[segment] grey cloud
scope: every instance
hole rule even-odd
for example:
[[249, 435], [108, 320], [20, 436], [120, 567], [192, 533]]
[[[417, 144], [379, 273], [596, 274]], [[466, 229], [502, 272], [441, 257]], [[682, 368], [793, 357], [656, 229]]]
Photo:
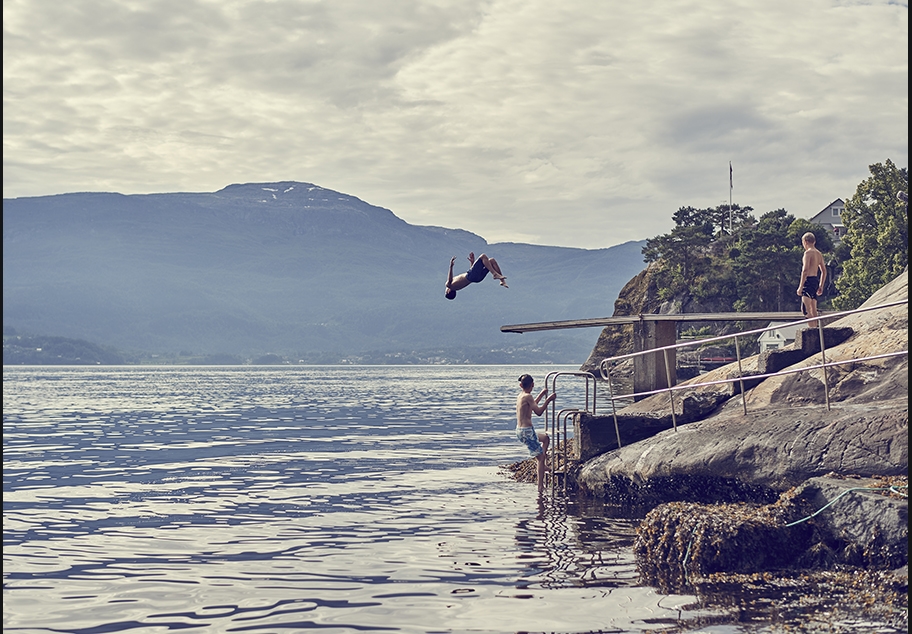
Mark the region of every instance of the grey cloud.
[[27, 25], [16, 21], [9, 27], [16, 29], [20, 35], [24, 32], [33, 34], [32, 48], [50, 55], [82, 55], [104, 63], [145, 61], [151, 62], [169, 57], [194, 48], [209, 35], [226, 25], [221, 15], [211, 4], [189, 0], [149, 0], [139, 5], [130, 6], [112, 0], [85, 0], [63, 3], [46, 0], [35, 0], [29, 5]]
[[668, 118], [662, 135], [665, 141], [679, 146], [687, 152], [723, 152], [733, 147], [755, 144], [761, 136], [776, 128], [775, 124], [757, 113], [751, 104], [709, 104], [702, 107], [692, 108], [671, 114]]
[[409, 58], [472, 27], [478, 19], [473, 4], [456, 5], [448, 10], [416, 2], [336, 2], [328, 4], [283, 2], [267, 5], [263, 11], [259, 5], [244, 9], [242, 23], [248, 27], [220, 35], [211, 46], [204, 63], [224, 83], [254, 90], [280, 94], [299, 94], [312, 98], [323, 98], [342, 106], [351, 106], [366, 101], [397, 98], [395, 89], [389, 82]]
[[908, 155], [907, 10], [883, 1], [863, 3], [830, 0], [636, 3], [587, 0], [368, 1], [152, 0], [148, 2], [13, 0], [4, 3], [4, 196], [104, 189], [129, 193], [161, 191], [214, 191], [234, 182], [301, 179], [389, 208], [405, 220], [467, 229], [498, 241], [512, 235], [535, 236], [553, 245], [602, 246], [649, 237], [669, 228], [671, 213], [681, 205], [715, 205], [728, 194], [728, 160], [735, 162], [735, 202], [812, 213], [865, 178], [868, 164], [889, 158], [904, 166]]

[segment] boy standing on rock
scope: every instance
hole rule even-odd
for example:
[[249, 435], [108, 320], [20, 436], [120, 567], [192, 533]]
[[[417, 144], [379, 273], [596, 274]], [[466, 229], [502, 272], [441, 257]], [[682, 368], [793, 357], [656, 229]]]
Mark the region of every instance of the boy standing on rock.
[[548, 395], [543, 403], [538, 403], [548, 392], [547, 388], [543, 389], [535, 398], [531, 394], [534, 384], [533, 378], [527, 374], [523, 374], [519, 379], [521, 391], [517, 398], [516, 406], [517, 422], [516, 433], [517, 439], [529, 449], [530, 455], [537, 459], [537, 482], [539, 495], [543, 491], [546, 455], [550, 441], [548, 434], [544, 432], [536, 433], [532, 424], [532, 412], [539, 416], [543, 414], [548, 404], [556, 398], [555, 394]]
[[[826, 268], [822, 254], [815, 248], [816, 238], [812, 232], [807, 232], [802, 237], [802, 244], [805, 250], [802, 267], [801, 276], [797, 291], [802, 300], [804, 311], [809, 318], [818, 317], [817, 304], [817, 297], [822, 294], [826, 278]], [[815, 328], [819, 324], [815, 321], [807, 323], [810, 328]]]

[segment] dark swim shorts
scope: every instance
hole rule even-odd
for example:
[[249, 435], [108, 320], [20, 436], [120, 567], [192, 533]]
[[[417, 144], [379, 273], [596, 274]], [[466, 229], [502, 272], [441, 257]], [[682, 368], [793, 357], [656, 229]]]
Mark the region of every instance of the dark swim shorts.
[[802, 293], [802, 296], [816, 300], [818, 298], [817, 291], [819, 287], [819, 276], [808, 276], [805, 280]]
[[484, 265], [481, 259], [476, 259], [473, 265], [466, 273], [466, 277], [469, 282], [474, 283], [482, 281], [488, 273], [488, 269]]

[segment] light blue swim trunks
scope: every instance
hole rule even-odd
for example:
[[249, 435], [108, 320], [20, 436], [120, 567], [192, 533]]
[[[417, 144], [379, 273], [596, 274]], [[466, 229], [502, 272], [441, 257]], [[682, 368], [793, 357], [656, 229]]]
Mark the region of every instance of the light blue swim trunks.
[[526, 446], [533, 457], [543, 453], [543, 448], [533, 427], [516, 427], [516, 436], [518, 440]]

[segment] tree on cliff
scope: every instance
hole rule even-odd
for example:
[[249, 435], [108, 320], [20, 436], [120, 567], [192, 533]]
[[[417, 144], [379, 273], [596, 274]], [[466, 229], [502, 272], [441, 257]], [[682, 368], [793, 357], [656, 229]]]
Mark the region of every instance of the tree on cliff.
[[[728, 232], [728, 205], [704, 209], [682, 207], [672, 216], [676, 224], [670, 233], [647, 240], [642, 252], [648, 267], [623, 287], [615, 304], [615, 316], [658, 313], [665, 302], [674, 302], [674, 312], [707, 312], [800, 311], [800, 305], [795, 293], [802, 259], [801, 235], [809, 231], [815, 234], [817, 248], [825, 255], [828, 271], [828, 289], [818, 302], [821, 307], [829, 304], [840, 310], [857, 307], [885, 284], [898, 276], [907, 265], [908, 241], [907, 206], [896, 197], [898, 192], [908, 192], [907, 170], [897, 168], [888, 160], [885, 165], [870, 166], [873, 177], [859, 185], [857, 194], [847, 203], [843, 218], [848, 231], [844, 240], [835, 245], [830, 232], [804, 218], [795, 218], [784, 209], [767, 212], [757, 220], [750, 214], [752, 207], [732, 205], [732, 232]], [[632, 352], [630, 331], [611, 327], [605, 328], [583, 369], [592, 371], [602, 358]], [[842, 294], [831, 300], [832, 280]], [[727, 327], [721, 326], [713, 334], [721, 334]]]
[[730, 225], [733, 231], [735, 227], [741, 227], [752, 221], [751, 212], [754, 208], [747, 206], [742, 208], [739, 204], [735, 203], [730, 206], [726, 204], [719, 205], [714, 208], [709, 208], [703, 211], [714, 227], [718, 227], [718, 231], [715, 235], [720, 236], [728, 231]]
[[[829, 232], [805, 219], [797, 219], [783, 208], [768, 212], [757, 220], [751, 215], [752, 207], [732, 205], [732, 231], [727, 231], [728, 205], [699, 209], [690, 206], [680, 207], [673, 215], [675, 225], [671, 232], [647, 240], [642, 252], [646, 263], [655, 265], [656, 298], [661, 302], [675, 301], [678, 309], [687, 313], [688, 307], [735, 312], [799, 310], [795, 293], [802, 254], [801, 235], [811, 230], [817, 238], [816, 246], [827, 258], [829, 279], [835, 279], [839, 295], [831, 300], [825, 295], [821, 300], [840, 310], [852, 309], [860, 305], [878, 289], [902, 273], [908, 262], [908, 231], [907, 204], [897, 198], [898, 192], [908, 192], [908, 173], [888, 160], [884, 163], [869, 166], [872, 176], [859, 185], [856, 193], [847, 203], [842, 217], [846, 230], [843, 242], [836, 248]], [[641, 307], [641, 311], [652, 312], [658, 307]]]
[[695, 287], [697, 277], [704, 274], [709, 267], [710, 261], [709, 247], [713, 240], [714, 219], [709, 209], [699, 210], [689, 206], [679, 208], [673, 215], [675, 226], [670, 233], [661, 235], [647, 240], [642, 252], [646, 263], [662, 261], [662, 268], [667, 277], [660, 291], [660, 299], [669, 299], [682, 291], [688, 292]]
[[732, 205], [732, 233], [720, 224], [724, 217], [727, 226], [728, 209], [726, 205], [715, 208], [699, 209], [683, 206], [673, 215], [676, 225], [670, 233], [647, 240], [643, 252], [646, 263], [655, 262], [661, 271], [660, 299], [684, 298], [681, 304], [685, 305], [692, 299], [718, 310], [780, 310], [783, 302], [783, 289], [794, 284], [786, 280], [801, 252], [800, 240], [793, 240], [787, 231], [795, 219], [783, 209], [764, 214], [759, 222], [750, 214], [752, 207]]
[[833, 252], [833, 242], [826, 230], [803, 219], [796, 219], [784, 209], [767, 212], [757, 220], [750, 214], [752, 207], [732, 205], [732, 233], [722, 229], [719, 223], [728, 209], [726, 205], [711, 209], [680, 208], [673, 216], [676, 224], [671, 233], [648, 239], [643, 250], [644, 260], [657, 265], [657, 295], [661, 301], [678, 300], [682, 311], [694, 300], [703, 307], [721, 311], [771, 311], [798, 310], [794, 291], [803, 250], [799, 236], [810, 230], [818, 237], [818, 248], [825, 253]]
[[908, 263], [908, 226], [907, 203], [898, 199], [899, 192], [908, 193], [908, 168], [898, 168], [888, 158], [884, 164], [879, 163], [868, 166], [872, 176], [860, 183], [853, 197], [846, 202], [842, 218], [846, 231], [843, 240], [850, 250], [851, 257], [843, 265], [843, 271], [836, 284], [840, 294], [833, 300], [833, 306], [838, 310], [850, 310], [859, 306], [881, 287], [902, 273]]
[[[789, 238], [789, 228], [796, 219], [784, 209], [779, 209], [762, 215], [753, 230], [740, 232], [736, 247], [731, 251], [738, 291], [734, 307], [735, 311], [785, 311], [784, 301], [790, 286], [792, 290], [790, 300], [794, 299], [794, 284], [791, 280], [795, 269], [796, 258], [800, 261], [801, 245]], [[794, 302], [790, 302], [789, 308], [794, 308]]]

